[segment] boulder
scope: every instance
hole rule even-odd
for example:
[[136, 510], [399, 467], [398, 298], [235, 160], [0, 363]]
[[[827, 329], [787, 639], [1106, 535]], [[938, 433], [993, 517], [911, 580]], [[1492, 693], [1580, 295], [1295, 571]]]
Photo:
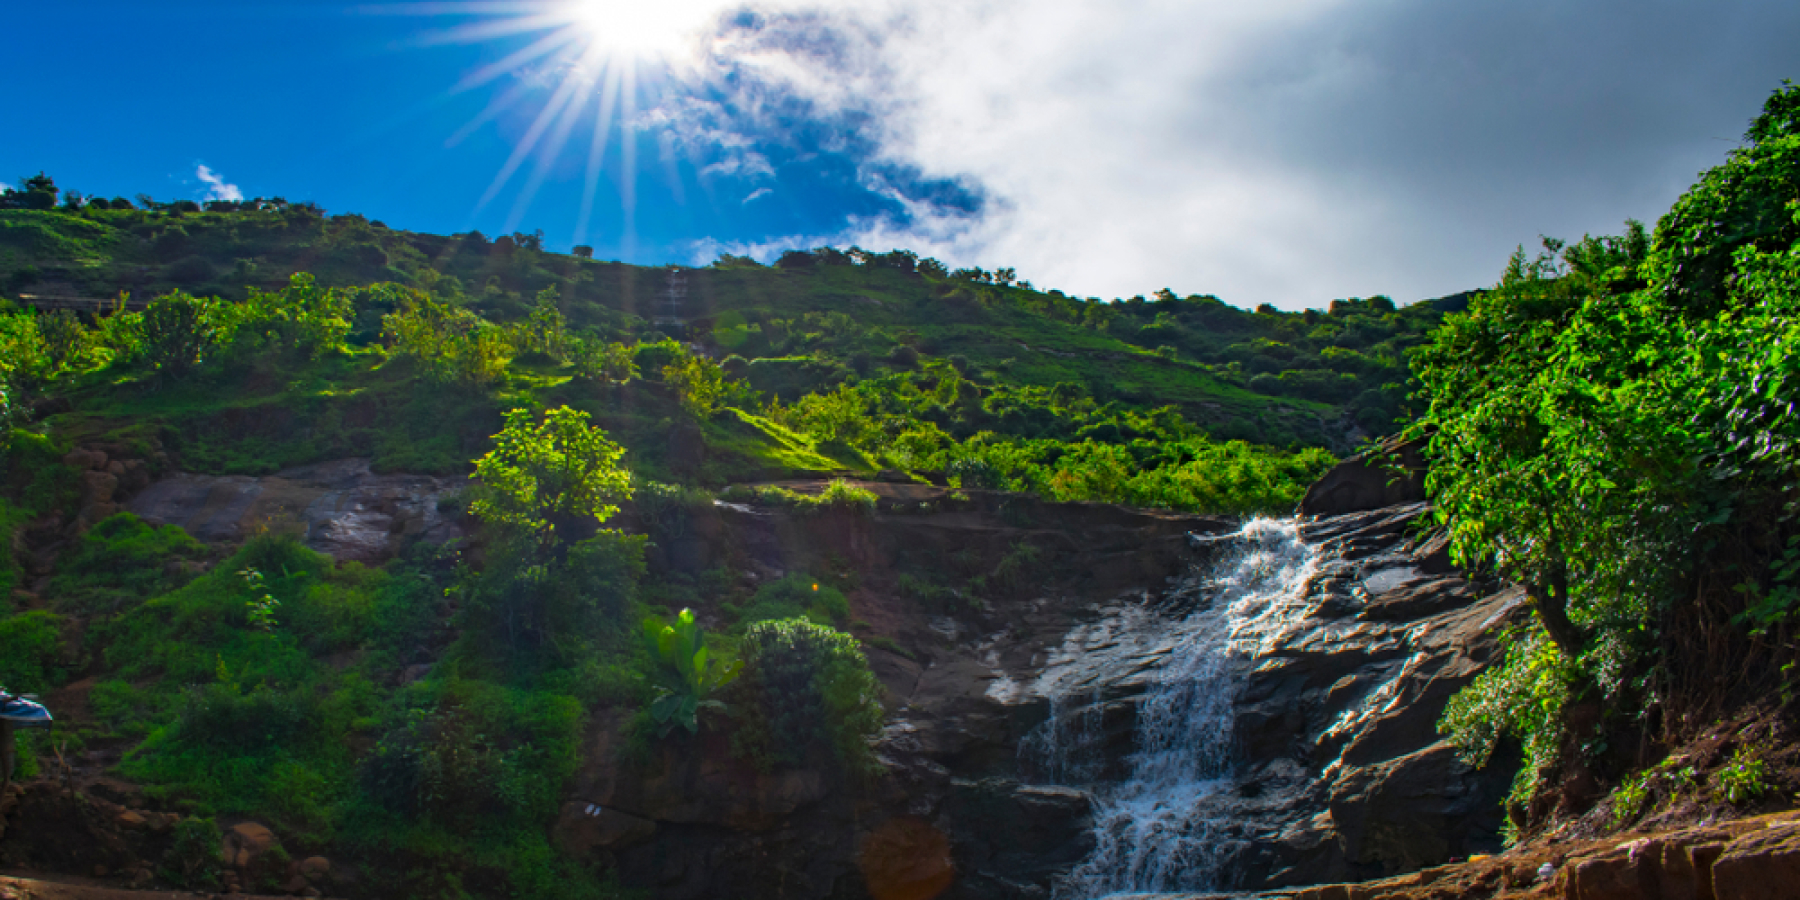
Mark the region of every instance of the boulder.
[[1423, 501], [1425, 464], [1422, 454], [1424, 439], [1409, 441], [1389, 441], [1373, 450], [1340, 463], [1309, 488], [1298, 506], [1297, 514], [1304, 516], [1335, 516]]
[[240, 870], [250, 869], [265, 854], [280, 843], [273, 832], [264, 825], [254, 822], [242, 822], [227, 829], [221, 842], [221, 856], [227, 866]]
[[345, 459], [293, 468], [262, 477], [177, 474], [149, 484], [129, 500], [124, 507], [154, 525], [177, 524], [203, 542], [238, 542], [273, 523], [299, 529], [307, 546], [340, 560], [382, 561], [398, 553], [410, 540], [443, 543], [462, 534], [458, 524], [438, 509], [439, 501], [462, 486], [456, 479], [372, 472], [368, 459]]

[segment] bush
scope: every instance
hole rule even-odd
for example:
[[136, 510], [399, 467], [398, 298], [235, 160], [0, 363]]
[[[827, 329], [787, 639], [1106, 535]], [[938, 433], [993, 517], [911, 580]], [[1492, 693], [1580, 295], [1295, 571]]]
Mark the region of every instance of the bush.
[[801, 619], [758, 622], [746, 630], [742, 644], [745, 668], [741, 684], [746, 718], [735, 739], [738, 748], [764, 767], [817, 765], [831, 760], [854, 773], [868, 772], [875, 766], [868, 742], [882, 726], [881, 687], [871, 672], [856, 640], [845, 633]]
[[48, 691], [61, 681], [62, 673], [58, 665], [61, 657], [60, 618], [43, 610], [34, 610], [0, 619], [0, 686], [16, 692], [31, 693]]
[[220, 847], [220, 831], [215, 820], [209, 817], [190, 816], [180, 820], [173, 827], [169, 846], [163, 857], [161, 872], [162, 877], [178, 885], [189, 888], [209, 888], [215, 886], [221, 862]]

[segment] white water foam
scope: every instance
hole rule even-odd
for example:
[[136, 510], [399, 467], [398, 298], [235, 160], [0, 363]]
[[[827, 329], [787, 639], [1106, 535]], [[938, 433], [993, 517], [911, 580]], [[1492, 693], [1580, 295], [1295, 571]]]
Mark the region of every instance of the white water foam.
[[[1175, 629], [1185, 635], [1172, 650], [1138, 706], [1137, 748], [1124, 781], [1096, 786], [1095, 851], [1057, 887], [1055, 900], [1086, 900], [1126, 893], [1217, 890], [1221, 885], [1221, 865], [1231, 850], [1224, 833], [1227, 823], [1208, 810], [1208, 800], [1229, 783], [1233, 765], [1233, 707], [1240, 685], [1241, 658], [1261, 655], [1287, 635], [1305, 614], [1305, 594], [1319, 563], [1317, 550], [1302, 541], [1295, 521], [1260, 519], [1245, 524], [1199, 586], [1205, 601]], [[1049, 767], [1055, 774], [1078, 773], [1088, 767], [1069, 759]], [[1052, 741], [1049, 750], [1073, 750], [1082, 741]]]

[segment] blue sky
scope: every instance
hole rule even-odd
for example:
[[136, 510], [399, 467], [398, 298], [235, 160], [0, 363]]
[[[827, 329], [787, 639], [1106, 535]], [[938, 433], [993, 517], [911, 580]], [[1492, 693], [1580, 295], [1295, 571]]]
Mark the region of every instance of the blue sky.
[[[1606, 3], [1272, 0], [1254, 5], [1170, 0], [777, 0], [748, 6], [703, 0], [349, 4], [342, 3], [70, 2], [9, 7], [7, 75], [0, 79], [0, 180], [47, 170], [66, 189], [124, 197], [284, 196], [426, 232], [542, 230], [554, 250], [589, 242], [600, 258], [695, 264], [729, 251], [766, 258], [794, 245], [906, 246], [958, 265], [1011, 266], [1038, 285], [1107, 298], [1171, 289], [1217, 294], [1238, 305], [1319, 306], [1335, 297], [1386, 293], [1404, 302], [1490, 283], [1515, 244], [1617, 230], [1627, 216], [1652, 221], [1701, 170], [1723, 158], [1769, 91], [1800, 70], [1800, 5], [1774, 2]], [[527, 52], [556, 33], [567, 39], [554, 53]]]

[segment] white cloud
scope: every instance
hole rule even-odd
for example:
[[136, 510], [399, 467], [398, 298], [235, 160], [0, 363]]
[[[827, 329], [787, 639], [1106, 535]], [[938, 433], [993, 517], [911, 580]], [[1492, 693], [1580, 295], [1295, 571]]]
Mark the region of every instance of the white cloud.
[[753, 191], [742, 200], [743, 205], [751, 202], [773, 193], [772, 189], [767, 187], [761, 187]]
[[829, 235], [788, 235], [761, 241], [746, 242], [738, 241], [725, 242], [710, 238], [702, 238], [691, 243], [687, 254], [690, 265], [703, 266], [716, 260], [723, 254], [749, 257], [764, 263], [771, 263], [785, 252], [798, 249], [808, 250], [833, 244], [837, 236]]
[[974, 185], [990, 202], [977, 217], [910, 202], [911, 224], [864, 218], [829, 240], [879, 249], [904, 245], [956, 265], [1011, 266], [1036, 283], [1082, 295], [1125, 296], [1161, 288], [1217, 294], [1238, 305], [1319, 306], [1336, 297], [1385, 293], [1405, 301], [1492, 283], [1512, 246], [1548, 235], [1616, 232], [1626, 217], [1654, 219], [1700, 170], [1719, 161], [1762, 99], [1791, 69], [1791, 35], [1800, 32], [1800, 8], [1761, 0], [1723, 0], [1717, 9], [1601, 3], [1434, 4], [1423, 0], [1266, 0], [842, 0], [827, 12], [798, 0], [766, 0], [763, 29], [722, 31], [699, 71], [713, 73], [712, 91], [664, 112], [694, 140], [732, 147], [722, 136], [790, 128], [794, 114], [859, 121], [851, 138], [871, 145], [866, 182], [884, 165]]
[[240, 202], [245, 198], [238, 186], [225, 181], [223, 177], [204, 164], [198, 164], [196, 170], [196, 177], [208, 186], [203, 201], [221, 201]]

